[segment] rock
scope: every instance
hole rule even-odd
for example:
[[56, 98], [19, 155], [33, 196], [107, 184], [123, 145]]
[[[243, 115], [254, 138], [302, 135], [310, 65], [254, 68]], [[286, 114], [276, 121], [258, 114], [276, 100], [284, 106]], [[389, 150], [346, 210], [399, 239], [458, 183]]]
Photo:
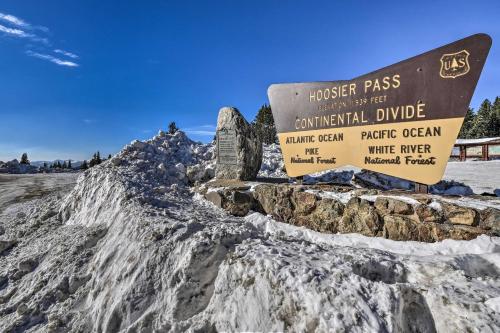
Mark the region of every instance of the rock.
[[379, 194], [379, 191], [376, 189], [371, 189], [362, 188], [358, 189], [354, 189], [352, 192], [352, 196], [354, 197], [358, 197], [364, 195], [375, 195]]
[[418, 236], [418, 231], [416, 226], [414, 222], [408, 218], [403, 216], [391, 216], [389, 215], [384, 217], [383, 237], [393, 240], [405, 241], [417, 238]]
[[375, 207], [382, 215], [393, 214], [412, 215], [414, 212], [413, 206], [408, 203], [403, 201], [388, 197], [378, 197], [375, 201]]
[[293, 195], [294, 188], [290, 186], [282, 186], [284, 187], [279, 187], [276, 196], [276, 206], [274, 207], [272, 215], [279, 220], [287, 222], [291, 220], [294, 216], [294, 205], [291, 199], [292, 193]]
[[420, 204], [422, 205], [418, 205], [415, 209], [415, 212], [421, 222], [428, 222], [439, 223], [443, 222], [443, 213], [440, 211], [436, 209], [425, 204]]
[[33, 271], [38, 265], [38, 261], [34, 259], [25, 259], [27, 260], [20, 261], [18, 264], [18, 269], [23, 272], [28, 273]]
[[253, 208], [253, 196], [245, 192], [238, 191], [226, 190], [223, 196], [222, 207], [232, 215], [237, 216], [243, 216], [247, 215], [249, 211]]
[[222, 196], [216, 191], [213, 191], [206, 193], [205, 196], [206, 199], [211, 202], [216, 206], [220, 208], [222, 208]]
[[234, 143], [236, 151], [236, 164], [223, 164], [218, 159], [216, 167], [216, 178], [223, 179], [231, 179], [254, 180], [259, 172], [262, 161], [262, 143], [250, 125], [236, 108], [230, 107], [223, 107], [219, 112], [217, 126], [217, 134], [221, 131], [230, 131], [235, 133], [236, 138]]
[[324, 198], [316, 203], [316, 208], [311, 215], [309, 219], [310, 223], [304, 225], [316, 231], [325, 232], [338, 233], [338, 225], [343, 215], [345, 206], [339, 201], [334, 199], [328, 198]]
[[487, 208], [481, 212], [481, 220], [479, 223], [479, 227], [480, 227], [486, 230], [491, 230], [492, 235], [500, 236], [500, 210], [493, 208]]
[[475, 209], [467, 207], [460, 206], [443, 201], [441, 203], [445, 217], [449, 223], [465, 225], [474, 226], [478, 225], [480, 219], [480, 215]]
[[5, 232], [5, 230], [3, 226], [1, 224], [0, 227], [0, 235], [3, 235]]
[[306, 215], [312, 212], [316, 207], [316, 202], [318, 198], [317, 198], [315, 194], [307, 192], [300, 191], [296, 191], [293, 195], [294, 202], [295, 206], [295, 214], [302, 215]]
[[446, 238], [448, 238], [456, 240], [471, 240], [476, 238], [484, 233], [484, 231], [480, 228], [463, 225], [457, 225], [452, 228], [449, 229], [449, 232]]
[[254, 208], [254, 198], [250, 193], [242, 191], [232, 188], [227, 188], [222, 190], [207, 192], [204, 197], [218, 207], [222, 208], [228, 212], [232, 215], [237, 216], [243, 216], [247, 215], [250, 210]]
[[28, 313], [29, 309], [27, 305], [24, 303], [20, 303], [22, 304], [19, 304], [16, 310], [17, 314], [20, 316], [24, 315], [24, 314]]
[[442, 195], [451, 195], [466, 196], [474, 194], [471, 188], [464, 184], [459, 182], [443, 180], [435, 184], [430, 187], [430, 193]]
[[432, 226], [429, 224], [424, 224], [417, 222], [406, 216], [398, 215], [386, 215], [384, 218], [383, 237], [393, 240], [402, 241], [412, 241], [431, 242], [435, 241], [432, 232]]
[[261, 206], [262, 210], [268, 215], [272, 215], [276, 204], [277, 194], [277, 186], [270, 184], [260, 184], [255, 187], [253, 192], [254, 198], [258, 201]]
[[13, 247], [13, 246], [17, 244], [17, 241], [15, 240], [0, 240], [0, 254], [1, 254], [6, 251]]
[[383, 225], [381, 220], [374, 206], [373, 207], [369, 201], [357, 197], [353, 197], [348, 202], [345, 208], [343, 216], [339, 224], [339, 232], [344, 233], [359, 233], [368, 236], [377, 236], [382, 229]]
[[431, 198], [428, 194], [418, 193], [413, 193], [412, 195], [411, 193], [411, 198], [414, 199], [420, 203], [426, 205], [430, 204], [432, 201], [432, 196]]

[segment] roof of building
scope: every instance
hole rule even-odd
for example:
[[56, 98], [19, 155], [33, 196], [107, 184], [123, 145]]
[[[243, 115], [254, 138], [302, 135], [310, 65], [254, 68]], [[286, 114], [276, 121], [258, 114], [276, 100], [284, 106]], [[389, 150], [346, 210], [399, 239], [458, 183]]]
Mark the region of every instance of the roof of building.
[[492, 138], [469, 139], [457, 139], [455, 145], [456, 146], [478, 146], [486, 144], [500, 144], [500, 137], [494, 137]]

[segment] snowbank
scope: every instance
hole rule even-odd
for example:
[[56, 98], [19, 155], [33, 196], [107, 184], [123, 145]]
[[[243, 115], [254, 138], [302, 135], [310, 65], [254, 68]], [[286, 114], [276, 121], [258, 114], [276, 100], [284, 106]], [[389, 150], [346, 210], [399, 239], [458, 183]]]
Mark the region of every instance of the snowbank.
[[253, 214], [245, 218], [232, 217], [189, 191], [187, 171], [191, 166], [210, 162], [213, 158], [211, 147], [192, 142], [181, 132], [174, 135], [162, 133], [147, 142], [133, 142], [110, 160], [85, 172], [69, 195], [62, 202], [55, 196], [19, 205], [0, 216], [5, 232], [1, 239], [15, 240], [15, 246], [0, 255], [0, 331], [62, 331], [101, 332], [262, 331], [325, 331], [374, 332], [431, 331], [454, 332], [473, 331], [492, 332], [500, 330], [500, 318], [496, 310], [500, 293], [500, 242], [498, 238], [481, 237], [471, 242], [446, 241], [434, 244], [406, 243], [352, 235], [325, 235], [279, 223], [259, 214]]

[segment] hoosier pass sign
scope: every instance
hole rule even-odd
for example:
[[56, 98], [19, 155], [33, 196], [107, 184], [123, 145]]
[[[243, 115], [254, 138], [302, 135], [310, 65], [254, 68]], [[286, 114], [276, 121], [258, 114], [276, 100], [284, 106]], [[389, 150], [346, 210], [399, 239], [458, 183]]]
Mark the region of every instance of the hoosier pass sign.
[[433, 184], [439, 181], [443, 174], [452, 148], [458, 134], [491, 45], [491, 38], [485, 34], [477, 34], [390, 66], [351, 80], [326, 82], [274, 84], [269, 87], [268, 93], [288, 176], [294, 177], [347, 165], [351, 165], [426, 184]]

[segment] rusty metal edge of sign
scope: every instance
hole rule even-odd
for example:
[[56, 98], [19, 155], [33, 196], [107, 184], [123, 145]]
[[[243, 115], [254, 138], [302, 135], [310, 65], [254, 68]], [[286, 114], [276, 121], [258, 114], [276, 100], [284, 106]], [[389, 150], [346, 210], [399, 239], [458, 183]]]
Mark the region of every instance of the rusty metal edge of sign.
[[[285, 145], [282, 140], [283, 136], [314, 131], [346, 129], [351, 126], [334, 127], [330, 126], [305, 129], [291, 128], [290, 121], [284, 126], [284, 120], [294, 117], [298, 118], [298, 114], [314, 111], [302, 98], [302, 105], [296, 102], [296, 96], [302, 97], [309, 89], [319, 87], [319, 92], [327, 85], [341, 85], [354, 84], [354, 93], [356, 86], [353, 82], [360, 81], [375, 77], [382, 73], [393, 74], [401, 70], [409, 77], [413, 75], [419, 75], [420, 85], [415, 88], [406, 84], [405, 88], [410, 90], [408, 96], [390, 95], [393, 103], [403, 100], [410, 100], [421, 95], [427, 100], [436, 97], [431, 104], [433, 108], [427, 119], [407, 119], [408, 125], [416, 121], [427, 122], [434, 120], [447, 119], [446, 138], [453, 137], [452, 141], [448, 140], [440, 140], [447, 142], [438, 144], [446, 146], [451, 150], [468, 107], [491, 46], [492, 42], [491, 37], [485, 34], [476, 34], [465, 38], [363, 75], [350, 80], [332, 81], [322, 81], [302, 83], [273, 84], [268, 89], [269, 98], [278, 133], [283, 150], [285, 162], [289, 176], [298, 176], [318, 171], [338, 168], [343, 165], [353, 165], [383, 173], [428, 184], [434, 183], [440, 180], [445, 169], [442, 165], [434, 170], [435, 175], [431, 177], [414, 177], [410, 175], [406, 177], [399, 172], [393, 172], [389, 169], [375, 170], [361, 163], [353, 163], [349, 161], [330, 167], [322, 167], [313, 170], [309, 167], [305, 172], [291, 171]], [[401, 125], [406, 121], [390, 121], [377, 123], [370, 119], [365, 119], [366, 123], [360, 126], [368, 126], [396, 124]], [[276, 91], [287, 93], [285, 102], [280, 104], [276, 95]], [[443, 62], [451, 59], [458, 65], [454, 68], [448, 64], [448, 68], [443, 68]], [[373, 94], [367, 93], [365, 86], [365, 93], [360, 95], [373, 98]], [[311, 93], [310, 98], [315, 102], [321, 95], [315, 96]], [[471, 46], [476, 51], [469, 60]], [[426, 63], [427, 58], [432, 59], [431, 63]], [[349, 97], [344, 99], [349, 102], [353, 99]], [[419, 74], [408, 70], [416, 69]], [[439, 89], [444, 93], [438, 96]], [[459, 67], [457, 61], [464, 66]], [[439, 55], [439, 65], [436, 59]], [[441, 81], [437, 81], [438, 74]], [[400, 86], [402, 82], [395, 82]], [[453, 94], [460, 91], [460, 95]], [[465, 47], [459, 50], [455, 48]], [[353, 104], [352, 109], [357, 106]], [[401, 80], [401, 76], [396, 79]], [[340, 96], [340, 87], [338, 92]]]

